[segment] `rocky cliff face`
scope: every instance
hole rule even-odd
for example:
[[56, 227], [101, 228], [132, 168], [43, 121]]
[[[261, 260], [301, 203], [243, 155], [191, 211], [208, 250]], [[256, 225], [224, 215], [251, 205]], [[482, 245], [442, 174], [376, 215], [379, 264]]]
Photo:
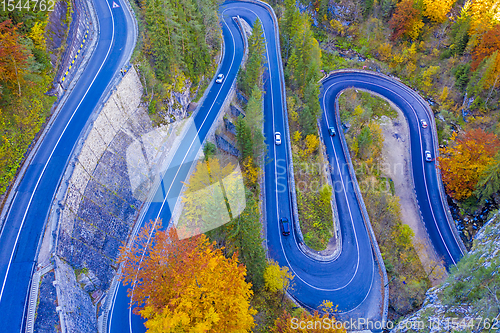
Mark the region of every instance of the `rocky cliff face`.
[[[170, 97], [164, 101], [167, 109], [162, 114], [165, 119], [170, 119], [170, 122], [181, 120], [187, 117], [189, 111], [193, 111], [196, 107], [197, 103], [193, 103], [191, 106], [192, 101], [196, 96], [201, 85], [201, 82], [198, 86], [195, 93], [191, 93], [192, 83], [188, 81], [184, 89], [179, 92], [177, 91], [170, 91]], [[203, 91], [200, 93], [203, 94]]]
[[430, 289], [427, 293], [423, 306], [419, 311], [401, 321], [391, 332], [406, 332], [410, 331], [423, 332], [443, 332], [462, 331], [477, 332], [498, 331], [500, 327], [500, 219], [498, 212], [475, 236], [473, 248], [458, 264], [451, 272], [445, 283], [438, 287]]

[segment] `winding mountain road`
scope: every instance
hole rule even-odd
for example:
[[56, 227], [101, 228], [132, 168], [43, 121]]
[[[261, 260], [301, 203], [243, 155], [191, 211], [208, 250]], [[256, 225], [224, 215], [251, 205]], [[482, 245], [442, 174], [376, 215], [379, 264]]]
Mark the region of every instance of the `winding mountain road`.
[[[290, 168], [289, 144], [285, 114], [285, 92], [276, 23], [274, 13], [261, 3], [229, 1], [220, 6], [225, 51], [220, 70], [227, 77], [222, 85], [212, 85], [200, 110], [195, 116], [194, 122], [182, 144], [178, 149], [155, 197], [164, 199], [152, 202], [141, 220], [141, 224], [159, 217], [164, 221], [168, 221], [191, 165], [235, 78], [243, 56], [243, 38], [233, 18], [239, 16], [252, 25], [258, 17], [262, 23], [266, 47], [266, 70], [264, 76], [264, 130], [268, 152], [265, 165], [265, 177], [267, 240], [270, 256], [284, 266], [289, 266], [295, 276], [292, 296], [300, 303], [309, 308], [316, 308], [323, 300], [328, 299], [339, 305], [339, 310], [344, 316], [365, 318], [382, 321], [384, 307], [382, 273], [383, 266], [376, 260], [368, 232], [348, 173], [344, 172], [336, 176], [345, 186], [337, 201], [342, 223], [342, 252], [338, 258], [330, 262], [318, 262], [302, 252], [297, 244], [299, 240], [293, 229], [291, 236], [285, 237], [280, 234], [278, 221], [281, 216], [292, 218], [291, 190], [289, 186]], [[120, 284], [114, 292], [112, 305], [108, 319], [108, 331], [113, 332], [144, 332], [143, 320], [128, 308], [129, 299], [126, 294], [126, 288]], [[286, 139], [280, 147], [274, 145], [274, 135], [276, 131], [284, 133]]]
[[[335, 100], [339, 93], [348, 88], [359, 88], [374, 92], [393, 102], [403, 112], [410, 129], [410, 151], [412, 170], [417, 200], [422, 218], [427, 231], [438, 255], [448, 267], [456, 264], [464, 254], [465, 249], [454, 228], [453, 221], [447, 213], [448, 208], [442, 199], [440, 190], [441, 186], [441, 180], [437, 172], [435, 159], [438, 145], [434, 120], [427, 104], [416, 92], [394, 79], [367, 71], [339, 71], [333, 73], [323, 80], [323, 90], [321, 96], [322, 107], [324, 112], [321, 124], [323, 133], [328, 133], [327, 129], [331, 126], [335, 127], [338, 133], [343, 133], [338, 123], [338, 113], [335, 109]], [[341, 150], [340, 137], [330, 137], [325, 141], [329, 156]], [[424, 152], [427, 150], [431, 151], [432, 161], [425, 161]], [[431, 126], [424, 129], [421, 125], [422, 119]]]
[[[281, 236], [278, 220], [283, 217], [293, 220], [290, 178], [289, 132], [286, 123], [285, 96], [281, 58], [274, 14], [264, 5], [257, 2], [229, 1], [221, 6], [224, 39], [226, 51], [221, 72], [227, 75], [226, 82], [232, 83], [242, 57], [242, 38], [232, 18], [239, 16], [251, 24], [258, 18], [262, 22], [266, 44], [266, 69], [264, 75], [264, 132], [268, 149], [265, 166], [264, 187], [266, 202], [267, 243], [270, 256], [281, 265], [289, 267], [294, 275], [294, 288], [290, 293], [295, 300], [307, 308], [316, 308], [326, 299], [338, 305], [338, 318], [363, 318], [374, 321], [385, 320], [386, 305], [384, 297], [383, 263], [378, 260], [368, 220], [349, 169], [349, 160], [338, 123], [335, 107], [335, 100], [339, 93], [350, 87], [358, 87], [375, 92], [394, 102], [405, 114], [410, 125], [413, 177], [417, 180], [415, 188], [423, 219], [438, 254], [443, 257], [447, 265], [454, 265], [463, 254], [460, 241], [454, 234], [440, 195], [439, 179], [434, 162], [425, 162], [423, 156], [424, 149], [436, 152], [436, 143], [433, 135], [434, 123], [426, 111], [426, 105], [417, 94], [395, 80], [369, 72], [337, 72], [323, 80], [323, 87], [320, 99], [324, 113], [321, 121], [322, 133], [328, 133], [329, 126], [337, 127], [337, 137], [324, 137], [330, 164], [332, 181], [336, 185], [335, 196], [341, 228], [342, 248], [340, 255], [333, 260], [327, 262], [315, 260], [301, 250], [299, 237], [294, 227], [290, 236]], [[125, 307], [128, 302], [124, 287], [119, 287], [110, 318], [110, 332], [143, 332], [142, 320]], [[210, 96], [224, 100], [224, 95], [218, 93], [223, 87], [214, 86], [203, 106], [209, 111], [199, 113], [210, 118], [210, 112], [219, 112], [211, 107], [215, 103]], [[179, 149], [175, 161], [194, 160], [195, 151]], [[170, 219], [170, 210], [164, 208], [147, 214], [148, 219], [161, 216], [165, 222]], [[181, 179], [177, 179], [175, 195], [164, 200], [174, 203], [181, 188]], [[276, 146], [274, 140], [274, 132], [284, 133], [283, 145]], [[188, 142], [204, 142], [203, 130], [197, 130], [198, 140], [192, 138]], [[419, 125], [422, 118], [433, 125], [424, 131]], [[224, 64], [231, 61], [230, 69], [224, 69]], [[200, 148], [191, 144], [189, 148]], [[187, 175], [187, 168], [181, 175]]]
[[[220, 9], [224, 19], [222, 26], [224, 42], [224, 55], [217, 74], [222, 73], [226, 76], [221, 84], [211, 84], [200, 108], [194, 115], [193, 121], [188, 125], [189, 127], [167, 170], [161, 175], [162, 179], [153, 200], [146, 208], [145, 212], [141, 216], [137, 226], [143, 226], [146, 222], [160, 218], [164, 221], [164, 226], [170, 221], [173, 209], [178, 201], [183, 185], [193, 164], [197, 162], [196, 156], [201, 148], [202, 144], [216, 119], [227, 96], [231, 90], [244, 54], [244, 42], [233, 19], [225, 10]], [[110, 308], [107, 323], [107, 331], [112, 332], [145, 332], [142, 318], [132, 313], [128, 306], [127, 288], [120, 283], [113, 292], [112, 304]], [[139, 231], [136, 227], [135, 232]]]
[[[423, 156], [425, 150], [436, 152], [435, 128], [424, 103], [417, 94], [395, 80], [368, 72], [337, 72], [324, 79], [320, 99], [324, 112], [321, 122], [322, 133], [328, 133], [328, 127], [337, 127], [338, 136], [325, 138], [333, 183], [341, 228], [342, 250], [338, 257], [330, 261], [318, 261], [303, 252], [299, 244], [301, 240], [294, 227], [290, 236], [282, 236], [279, 227], [279, 217], [286, 217], [293, 221], [293, 197], [290, 182], [292, 178], [288, 128], [286, 122], [286, 102], [276, 17], [269, 6], [256, 1], [229, 1], [220, 6], [224, 44], [224, 55], [218, 71], [226, 76], [222, 84], [212, 84], [199, 110], [194, 117], [166, 172], [161, 175], [161, 181], [152, 201], [143, 212], [135, 230], [151, 219], [160, 218], [169, 221], [189, 171], [236, 78], [244, 53], [244, 40], [233, 18], [239, 16], [251, 24], [258, 18], [262, 22], [266, 44], [266, 70], [264, 74], [264, 131], [268, 148], [264, 170], [265, 215], [269, 255], [282, 266], [288, 266], [294, 275], [294, 288], [290, 293], [297, 302], [308, 308], [315, 308], [327, 299], [338, 305], [338, 316], [376, 320], [384, 319], [386, 309], [383, 273], [385, 269], [377, 254], [377, 245], [371, 236], [369, 224], [349, 169], [348, 159], [335, 108], [335, 99], [342, 90], [352, 87], [357, 87], [373, 91], [392, 101], [403, 111], [410, 126], [412, 166], [416, 193], [423, 219], [435, 248], [449, 266], [455, 264], [463, 254], [460, 241], [455, 235], [440, 194], [440, 180], [433, 162], [425, 162]], [[112, 8], [112, 0], [95, 3], [100, 26], [99, 40], [95, 51], [79, 83], [40, 146], [16, 193], [0, 236], [0, 314], [4, 332], [22, 332], [29, 283], [36, 264], [36, 254], [52, 200], [74, 146], [92, 111], [111, 80], [124, 61], [124, 50], [130, 47], [129, 37], [131, 26], [130, 15], [123, 4], [117, 8]], [[129, 310], [125, 287], [119, 283], [111, 292], [109, 313], [106, 323], [109, 332], [145, 332], [144, 321]], [[283, 132], [283, 145], [274, 145], [274, 132]], [[420, 118], [433, 125], [425, 130], [419, 127]]]

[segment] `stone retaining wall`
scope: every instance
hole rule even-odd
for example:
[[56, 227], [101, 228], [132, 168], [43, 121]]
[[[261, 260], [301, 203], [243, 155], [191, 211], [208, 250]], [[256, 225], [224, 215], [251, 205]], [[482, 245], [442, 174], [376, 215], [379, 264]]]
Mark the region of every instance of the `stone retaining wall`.
[[176, 137], [176, 131], [184, 125], [185, 119], [159, 128], [154, 127], [145, 109], [140, 105], [143, 89], [136, 71], [133, 67], [123, 78], [98, 115], [77, 144], [74, 155], [63, 177], [61, 189], [65, 194], [57, 205], [55, 226], [53, 231], [45, 234], [50, 240], [43, 239], [50, 246], [55, 269], [55, 284], [62, 331], [73, 332], [97, 332], [97, 310], [111, 284], [117, 268], [116, 261], [120, 247], [128, 238], [138, 215], [139, 211], [151, 188], [158, 167], [170, 150]]

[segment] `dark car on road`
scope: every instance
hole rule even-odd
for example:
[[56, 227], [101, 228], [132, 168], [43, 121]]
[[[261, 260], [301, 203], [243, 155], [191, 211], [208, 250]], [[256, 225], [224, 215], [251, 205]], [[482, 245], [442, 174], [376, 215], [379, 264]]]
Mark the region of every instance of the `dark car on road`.
[[330, 135], [331, 136], [335, 136], [336, 134], [334, 127], [329, 127], [328, 131]]
[[286, 236], [290, 234], [290, 224], [287, 218], [284, 217], [280, 219], [281, 231], [284, 236]]

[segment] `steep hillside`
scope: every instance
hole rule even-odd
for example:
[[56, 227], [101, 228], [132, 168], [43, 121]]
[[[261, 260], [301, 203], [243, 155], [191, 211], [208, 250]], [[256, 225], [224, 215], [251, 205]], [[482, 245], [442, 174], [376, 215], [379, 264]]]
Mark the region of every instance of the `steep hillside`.
[[470, 253], [466, 255], [452, 271], [445, 283], [440, 287], [431, 289], [427, 292], [425, 301], [421, 309], [414, 314], [399, 323], [399, 327], [392, 332], [424, 331], [428, 332], [429, 328], [433, 328], [433, 332], [468, 331], [477, 332], [486, 331], [497, 331], [500, 327], [500, 278], [498, 274], [500, 267], [500, 218], [497, 214], [476, 234], [473, 247]]
[[144, 87], [143, 101], [148, 107], [148, 111], [152, 120], [157, 124], [167, 124], [186, 117], [188, 112], [195, 108], [188, 107], [190, 103], [199, 99], [215, 73], [221, 50], [221, 31], [217, 12], [218, 8], [218, 2], [214, 0], [189, 0], [185, 1], [169, 0], [137, 0], [131, 2], [136, 14], [139, 27], [139, 38], [132, 62], [136, 65]]
[[58, 1], [54, 11], [43, 10], [35, 5], [35, 7], [10, 10], [4, 6], [0, 14], [0, 201], [17, 172], [20, 165], [30, 145], [50, 114], [50, 110], [56, 98], [45, 94], [51, 89], [56, 70], [53, 66], [57, 66], [64, 48], [60, 41], [66, 38], [71, 16], [69, 2], [65, 1]]

